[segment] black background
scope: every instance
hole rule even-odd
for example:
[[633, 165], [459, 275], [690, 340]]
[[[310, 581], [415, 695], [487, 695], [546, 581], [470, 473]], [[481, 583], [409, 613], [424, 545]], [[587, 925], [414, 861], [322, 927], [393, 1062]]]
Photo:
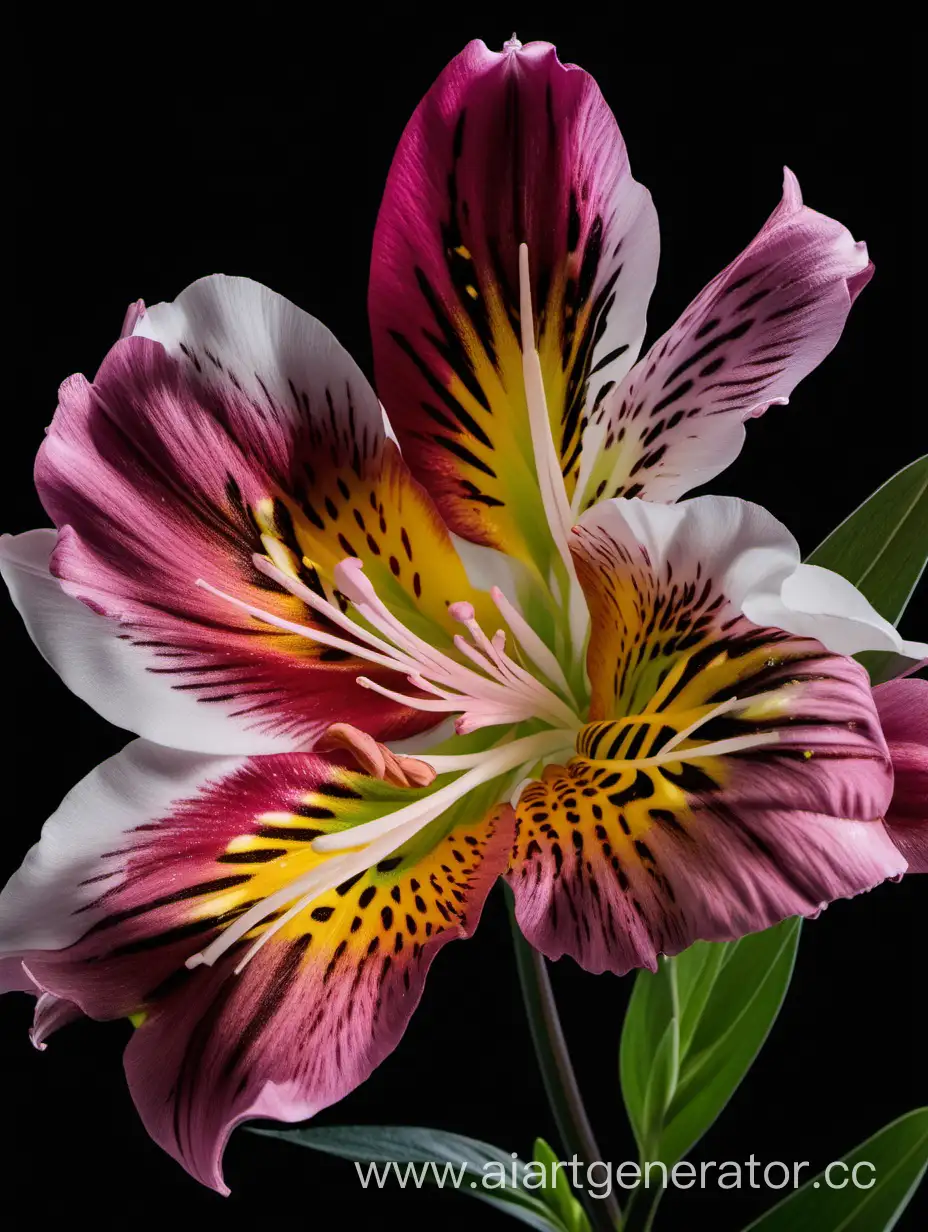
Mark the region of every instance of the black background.
[[[923, 277], [913, 217], [915, 148], [906, 63], [875, 35], [817, 42], [779, 25], [729, 46], [704, 31], [680, 35], [662, 17], [643, 35], [616, 20], [523, 22], [517, 5], [475, 25], [431, 10], [318, 22], [311, 10], [285, 23], [261, 8], [194, 24], [191, 13], [125, 9], [99, 26], [34, 13], [10, 62], [26, 72], [16, 102], [16, 224], [6, 237], [16, 270], [3, 428], [3, 530], [18, 532], [46, 522], [31, 484], [31, 464], [61, 380], [74, 371], [94, 372], [133, 299], [169, 300], [198, 275], [219, 271], [256, 277], [324, 320], [370, 373], [365, 301], [371, 236], [383, 183], [396, 141], [414, 105], [447, 60], [475, 35], [499, 47], [515, 23], [523, 40], [546, 36], [596, 76], [624, 131], [635, 174], [653, 192], [663, 229], [661, 270], [650, 313], [649, 340], [667, 327], [695, 293], [750, 239], [779, 198], [782, 163], [797, 172], [808, 203], [839, 218], [868, 243], [877, 268], [836, 351], [784, 407], [751, 426], [745, 454], [712, 488], [755, 499], [785, 521], [808, 551], [876, 486], [925, 448], [924, 393], [914, 380], [913, 284]], [[71, 1026], [40, 1056], [27, 1043], [30, 1002], [11, 995], [0, 1012], [6, 1146], [0, 1158], [4, 1197], [47, 1223], [72, 1218], [106, 1228], [209, 1225], [361, 1228], [392, 1219], [451, 1229], [518, 1226], [465, 1197], [433, 1193], [362, 1193], [351, 1166], [238, 1131], [227, 1153], [228, 1201], [197, 1186], [146, 1138], [124, 1087], [120, 1057], [128, 1023]], [[790, 995], [765, 1051], [693, 1159], [811, 1160], [813, 1171], [928, 1097], [924, 1057], [924, 939], [928, 879], [914, 877], [834, 907], [806, 927]], [[536, 1133], [554, 1138], [520, 1005], [501, 894], [494, 893], [476, 938], [442, 953], [401, 1047], [364, 1086], [318, 1123], [408, 1123], [456, 1130], [526, 1154]], [[40, 661], [8, 603], [2, 608], [7, 720], [4, 873], [13, 869], [66, 789], [127, 739], [74, 698]], [[553, 970], [564, 1023], [606, 1159], [634, 1158], [617, 1083], [617, 1040], [632, 980], [587, 976], [566, 959]], [[769, 1193], [744, 1189], [670, 1194], [657, 1226], [740, 1229], [773, 1200]], [[918, 634], [912, 608], [903, 631]]]

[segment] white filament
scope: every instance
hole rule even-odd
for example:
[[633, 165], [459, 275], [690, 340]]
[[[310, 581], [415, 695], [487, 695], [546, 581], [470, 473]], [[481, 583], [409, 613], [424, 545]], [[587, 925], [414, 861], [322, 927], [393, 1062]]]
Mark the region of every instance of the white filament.
[[405, 825], [409, 821], [418, 819], [420, 826], [427, 824], [467, 793], [486, 782], [525, 764], [531, 764], [572, 742], [573, 734], [569, 731], [549, 731], [533, 736], [525, 737], [482, 754], [481, 761], [454, 781], [424, 798], [385, 816], [341, 832], [321, 836], [313, 841], [313, 850], [320, 852], [341, 851], [378, 838]]
[[338, 853], [274, 892], [229, 924], [209, 945], [186, 960], [186, 967], [211, 966], [232, 946], [276, 910], [289, 906], [255, 941], [235, 969], [238, 974], [270, 938], [322, 894], [386, 858], [473, 788], [518, 768], [530, 766], [555, 751], [572, 745], [572, 731], [550, 731], [524, 738], [479, 754], [429, 759], [445, 770], [467, 769], [456, 781], [382, 818], [313, 840], [312, 849], [322, 854]]
[[778, 742], [781, 736], [775, 730], [756, 734], [730, 738], [689, 749], [668, 752], [663, 750], [654, 756], [626, 761], [616, 759], [603, 764], [629, 765], [647, 767], [724, 755]]
[[[720, 715], [734, 711], [748, 709], [760, 703], [779, 697], [782, 690], [770, 690], [751, 697], [740, 699], [736, 697], [725, 701], [697, 719], [676, 734], [661, 750], [661, 754], [666, 754], [678, 746], [700, 728], [713, 719]], [[687, 758], [692, 750], [686, 750]]]
[[[459, 635], [453, 640], [456, 646], [480, 671], [474, 671], [423, 641], [396, 618], [378, 596], [358, 560], [348, 558], [335, 567], [335, 585], [353, 604], [365, 627], [265, 558], [255, 555], [256, 567], [302, 600], [312, 610], [349, 634], [352, 640], [280, 617], [225, 593], [201, 579], [197, 584], [225, 601], [268, 624], [405, 675], [412, 686], [430, 695], [428, 699], [404, 693], [364, 676], [356, 677], [357, 684], [413, 709], [440, 714], [459, 714], [455, 729], [462, 735], [484, 726], [516, 723], [537, 717], [559, 728], [580, 728], [580, 719], [564, 700], [505, 653], [505, 634], [500, 629], [489, 639], [477, 621], [471, 603], [453, 603], [448, 610], [470, 633], [470, 642]], [[574, 701], [555, 659], [500, 592], [493, 597], [501, 613], [515, 612], [519, 632], [529, 640], [524, 654]]]
[[552, 434], [539, 355], [536, 349], [529, 264], [528, 246], [523, 242], [519, 249], [520, 313], [523, 377], [536, 470], [544, 509], [552, 537], [567, 574], [569, 588], [568, 611], [572, 644], [575, 655], [582, 652], [589, 625], [589, 614], [568, 546], [568, 535], [573, 522]]
[[509, 626], [526, 655], [540, 671], [570, 698], [574, 700], [568, 681], [556, 657], [553, 653], [498, 587], [494, 586], [490, 592], [492, 600]]

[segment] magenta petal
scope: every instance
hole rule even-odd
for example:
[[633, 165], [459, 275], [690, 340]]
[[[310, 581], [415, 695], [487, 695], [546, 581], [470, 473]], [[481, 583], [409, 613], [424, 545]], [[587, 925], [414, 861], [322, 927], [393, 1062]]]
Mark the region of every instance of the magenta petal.
[[122, 338], [130, 337], [136, 330], [146, 311], [146, 305], [141, 298], [129, 305], [126, 311], [119, 337]]
[[[385, 545], [381, 525], [400, 543], [400, 502], [412, 519], [410, 552], [453, 551], [437, 515], [384, 436], [381, 407], [360, 372], [323, 327], [281, 298], [246, 280], [217, 278], [196, 283], [175, 304], [150, 307], [135, 327], [163, 331], [177, 353], [146, 337], [126, 337], [112, 348], [92, 383], [78, 375], [63, 383], [57, 412], [37, 461], [35, 483], [60, 534], [50, 567], [67, 593], [109, 619], [98, 634], [122, 643], [96, 656], [76, 636], [59, 657], [79, 693], [106, 714], [159, 742], [208, 751], [266, 752], [305, 747], [332, 721], [349, 721], [381, 737], [399, 737], [426, 724], [406, 708], [352, 685], [362, 662], [260, 621], [197, 585], [199, 579], [277, 618], [311, 626], [316, 620], [305, 604], [257, 572], [252, 556], [268, 552], [307, 584], [318, 588], [340, 558], [371, 555], [394, 584], [412, 590], [420, 575], [409, 568], [396, 581], [384, 562], [401, 548]], [[35, 635], [46, 653], [71, 617], [52, 613], [44, 593], [40, 603], [56, 625], [49, 636]], [[111, 707], [127, 673], [141, 693], [137, 706]], [[380, 516], [361, 538], [356, 519], [378, 498]], [[445, 596], [435, 594], [430, 575], [420, 586], [446, 620]], [[102, 658], [114, 683], [102, 688], [94, 666]], [[434, 542], [422, 543], [423, 531], [434, 532]]]
[[655, 826], [641, 842], [648, 855], [618, 861], [610, 844], [590, 844], [583, 867], [569, 850], [560, 870], [548, 847], [520, 883], [511, 877], [517, 904], [517, 920], [529, 942], [552, 960], [568, 954], [588, 971], [622, 974], [639, 967], [656, 969], [658, 954], [677, 954], [698, 940], [730, 941], [794, 916], [815, 916], [832, 901], [866, 891], [903, 871], [903, 862], [880, 821], [855, 822], [815, 813], [771, 807], [744, 810], [734, 802], [730, 811], [710, 805], [697, 807], [685, 834], [675, 832], [671, 823]]
[[38, 985], [24, 966], [21, 958], [14, 957], [10, 958], [0, 958], [0, 995], [7, 993], [31, 993], [37, 997], [39, 990]]
[[38, 990], [36, 983], [29, 974], [20, 958], [16, 957], [0, 958], [0, 994], [19, 991], [37, 994]]
[[31, 1041], [37, 1050], [45, 1051], [49, 1037], [69, 1023], [84, 1017], [83, 1011], [73, 1002], [58, 997], [51, 993], [42, 992], [37, 999], [33, 1024], [30, 1034]]
[[627, 152], [613, 115], [592, 78], [576, 66], [561, 64], [550, 43], [511, 44], [497, 54], [479, 40], [470, 43], [441, 74], [407, 124], [391, 168], [375, 234], [369, 299], [378, 388], [410, 466], [432, 492], [446, 520], [460, 535], [516, 553], [529, 550], [544, 519], [533, 465], [521, 362], [518, 253], [521, 242], [528, 246], [536, 335], [553, 434], [569, 492], [573, 490], [583, 429], [598, 395], [626, 374], [640, 347], [658, 256], [657, 221], [649, 195], [631, 176]]
[[698, 940], [731, 940], [794, 915], [814, 916], [829, 902], [861, 893], [906, 870], [883, 821], [893, 790], [892, 768], [866, 671], [852, 659], [829, 651], [821, 641], [750, 621], [743, 613], [750, 597], [778, 591], [799, 566], [797, 547], [784, 528], [762, 509], [729, 498], [703, 497], [668, 506], [636, 499], [601, 502], [585, 515], [572, 536], [572, 551], [591, 616], [588, 669], [591, 685], [591, 719], [577, 735], [577, 756], [525, 788], [518, 803], [516, 840], [509, 875], [517, 901], [517, 918], [530, 941], [552, 958], [568, 953], [588, 969], [623, 972], [635, 966], [654, 966], [660, 953], [676, 953]]
[[[41, 529], [14, 536], [0, 536], [0, 571], [32, 640], [69, 688], [111, 722], [129, 730], [143, 730], [150, 739], [167, 746], [189, 746], [214, 752], [269, 751], [290, 745], [286, 738], [232, 720], [227, 706], [199, 703], [195, 689], [172, 687], [178, 674], [164, 669], [172, 664], [193, 662], [180, 651], [156, 638], [157, 645], [138, 645], [120, 625], [92, 607], [67, 593], [48, 565], [60, 538], [53, 529]], [[60, 536], [64, 542], [73, 541], [73, 532], [67, 527]]]
[[910, 872], [928, 872], [928, 681], [921, 679], [897, 679], [878, 686], [872, 691], [892, 761], [894, 776], [894, 792], [885, 820], [893, 840], [908, 860]]
[[[556, 782], [532, 785], [519, 804], [516, 855], [510, 870], [520, 926], [530, 942], [552, 959], [568, 953], [588, 970], [623, 973], [639, 965], [654, 968], [659, 953], [675, 954], [698, 940], [732, 940], [795, 915], [814, 916], [835, 899], [854, 896], [905, 872], [905, 862], [880, 818], [890, 792], [889, 768], [864, 673], [853, 661], [814, 653], [809, 644], [780, 642], [771, 642], [771, 653], [783, 657], [775, 669], [759, 667], [737, 683], [740, 698], [782, 689], [789, 705], [773, 723], [782, 725], [780, 743], [711, 759], [685, 756], [663, 767], [639, 769], [633, 762], [575, 759]], [[734, 631], [727, 646], [743, 654], [757, 630]], [[645, 741], [660, 740], [663, 723], [674, 725], [673, 712], [656, 715]], [[792, 681], [807, 674], [819, 677], [798, 690]], [[728, 730], [744, 733], [752, 728], [733, 723]]]
[[38, 1050], [44, 1051], [49, 1037], [63, 1026], [83, 1016], [83, 1012], [73, 1003], [42, 990], [19, 957], [0, 958], [0, 994], [17, 991], [30, 993], [37, 998], [32, 1026], [29, 1039]]
[[[78, 784], [43, 830], [42, 838], [0, 895], [0, 954], [17, 955], [0, 965], [0, 979], [19, 988], [30, 973], [37, 985], [100, 1019], [132, 1016], [138, 1025], [125, 1057], [132, 1093], [151, 1136], [199, 1180], [224, 1192], [220, 1158], [231, 1129], [246, 1117], [302, 1120], [351, 1091], [396, 1046], [419, 999], [429, 963], [448, 941], [471, 935], [492, 882], [503, 872], [515, 830], [511, 808], [480, 803], [449, 816], [447, 826], [420, 833], [373, 866], [325, 888], [277, 931], [270, 931], [295, 899], [294, 878], [319, 871], [331, 857], [313, 851], [314, 837], [409, 802], [410, 789], [380, 782], [312, 753], [229, 759], [200, 757], [137, 740]], [[34, 1030], [37, 1043], [74, 1010], [43, 997]], [[280, 901], [240, 936], [229, 935], [247, 912], [276, 893]], [[213, 965], [185, 965], [213, 942], [227, 943]], [[267, 943], [250, 953], [259, 936]]]
[[787, 402], [795, 386], [825, 358], [839, 340], [852, 303], [874, 272], [865, 246], [838, 222], [804, 205], [796, 177], [786, 168], [782, 200], [750, 245], [696, 297], [673, 327], [660, 338], [603, 402], [585, 437], [578, 507], [584, 509], [599, 499], [622, 495], [668, 502], [717, 475], [735, 459], [744, 444], [746, 420], [761, 415], [770, 405]]
[[[504, 866], [513, 833], [505, 825], [489, 838], [478, 873], [460, 878], [457, 922], [439, 934], [407, 935], [401, 949], [393, 932], [347, 949], [357, 901], [367, 901], [356, 892], [327, 943], [324, 930], [309, 922], [319, 936], [266, 946], [239, 976], [232, 975], [230, 962], [204, 972], [166, 997], [134, 1035], [125, 1055], [126, 1072], [135, 1101], [149, 1133], [195, 1177], [220, 1192], [228, 1192], [222, 1176], [222, 1154], [232, 1130], [243, 1121], [261, 1117], [289, 1123], [306, 1120], [351, 1092], [396, 1048], [419, 1001], [430, 964], [447, 942], [473, 934], [487, 894]], [[403, 904], [415, 913], [418, 879], [400, 881]], [[397, 911], [388, 892], [378, 896], [372, 914]]]

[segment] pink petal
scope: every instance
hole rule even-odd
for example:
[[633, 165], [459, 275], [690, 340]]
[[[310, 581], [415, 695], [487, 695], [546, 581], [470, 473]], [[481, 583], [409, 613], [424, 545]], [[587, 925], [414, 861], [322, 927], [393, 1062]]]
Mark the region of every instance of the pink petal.
[[[508, 876], [516, 897], [517, 922], [530, 943], [552, 960], [568, 954], [588, 971], [622, 974], [639, 967], [656, 968], [658, 954], [677, 954], [698, 940], [731, 941], [795, 915], [814, 916], [834, 900], [855, 895], [903, 872], [904, 864], [880, 821], [855, 821], [818, 813], [791, 803], [782, 808], [740, 796], [740, 786], [718, 801], [696, 790], [687, 797], [688, 820], [668, 809], [657, 808], [644, 837], [628, 841], [614, 808], [597, 823], [568, 826], [552, 817], [556, 839], [531, 820], [548, 812], [552, 802], [578, 797], [593, 763], [579, 763], [543, 797], [535, 796], [519, 814], [519, 858]], [[771, 772], [770, 786], [778, 791], [783, 782]]]
[[[365, 666], [351, 655], [266, 624], [196, 585], [199, 579], [279, 619], [319, 627], [307, 605], [257, 571], [252, 556], [265, 554], [317, 593], [329, 585], [338, 560], [358, 555], [372, 578], [453, 636], [448, 604], [467, 595], [467, 580], [441, 519], [384, 434], [382, 408], [358, 369], [325, 328], [282, 298], [247, 280], [216, 278], [194, 284], [174, 304], [149, 307], [135, 327], [156, 337], [127, 337], [113, 347], [92, 384], [78, 375], [62, 385], [60, 405], [36, 465], [36, 486], [60, 532], [51, 567], [67, 592], [113, 622], [89, 622], [69, 637], [74, 615], [52, 604], [48, 584], [31, 604], [32, 589], [23, 583], [22, 607], [39, 645], [75, 689], [110, 718], [163, 743], [210, 751], [265, 752], [307, 746], [330, 722], [351, 721], [385, 738], [421, 730], [427, 719], [353, 684]], [[395, 674], [376, 668], [384, 683], [397, 684]], [[99, 641], [120, 638], [123, 645], [99, 648]], [[106, 661], [106, 679], [96, 671]]]
[[37, 998], [33, 1026], [30, 1032], [30, 1039], [36, 1049], [43, 1052], [46, 1048], [48, 1038], [69, 1023], [84, 1017], [83, 1011], [73, 1002], [60, 998], [51, 993], [43, 992]]
[[[197, 1178], [221, 1192], [228, 1192], [220, 1171], [223, 1150], [235, 1125], [258, 1116], [291, 1123], [306, 1120], [351, 1092], [397, 1047], [421, 996], [427, 971], [439, 951], [451, 940], [469, 937], [477, 926], [486, 896], [505, 864], [513, 834], [504, 812], [501, 822], [457, 828], [452, 836], [468, 855], [464, 864], [454, 864], [453, 898], [436, 899], [435, 877], [447, 878], [439, 866], [451, 853], [411, 864], [392, 886], [380, 888], [365, 918], [368, 928], [353, 935], [351, 925], [371, 889], [384, 880], [364, 878], [338, 906], [326, 926], [293, 942], [270, 942], [239, 976], [231, 976], [228, 963], [205, 974], [198, 985], [172, 991], [137, 1032], [126, 1052], [126, 1071], [135, 1101], [150, 1134]], [[439, 926], [429, 935], [430, 921], [417, 904], [424, 901]], [[451, 925], [437, 919], [433, 902], [442, 901]], [[480, 842], [479, 849], [463, 846], [467, 836]], [[389, 931], [384, 923], [388, 911], [392, 917]]]
[[[365, 871], [321, 893], [276, 933], [271, 915], [220, 953], [214, 965], [185, 966], [188, 959], [219, 938], [254, 904], [290, 888], [294, 878], [333, 857], [312, 852], [313, 837], [409, 803], [412, 789], [388, 786], [312, 753], [225, 759], [195, 756], [137, 740], [78, 784], [43, 830], [42, 838], [0, 896], [0, 953], [23, 958], [36, 984], [98, 1019], [139, 1015], [140, 1023], [126, 1053], [126, 1070], [134, 1098], [151, 1136], [197, 1178], [222, 1192], [221, 1154], [234, 1125], [254, 1115], [301, 1121], [350, 1092], [395, 1048], [418, 1001], [430, 962], [447, 941], [472, 934], [490, 886], [504, 869], [514, 832], [512, 809], [472, 802]], [[37, 1042], [68, 1010], [49, 1001], [36, 1020]], [[15, 984], [24, 975], [11, 958], [0, 974]], [[268, 941], [235, 974], [259, 935]]]
[[19, 957], [11, 957], [7, 958], [0, 958], [0, 995], [10, 992], [19, 991], [37, 994], [38, 990], [35, 982], [31, 977]]
[[[517, 839], [509, 875], [517, 899], [517, 918], [530, 942], [553, 958], [568, 953], [589, 970], [624, 972], [635, 966], [654, 966], [659, 953], [676, 953], [698, 940], [729, 940], [795, 915], [815, 915], [831, 901], [860, 893], [903, 872], [905, 865], [882, 821], [893, 789], [891, 768], [867, 675], [852, 659], [833, 653], [811, 635], [759, 626], [743, 613], [761, 595], [778, 595], [801, 564], [793, 537], [763, 509], [730, 498], [704, 497], [668, 506], [633, 500], [604, 501], [584, 515], [571, 544], [580, 581], [590, 606], [592, 626], [588, 656], [592, 719], [577, 736], [577, 757], [523, 790], [517, 810]], [[826, 613], [821, 623], [826, 638], [840, 613]], [[815, 611], [802, 613], [814, 629]]]
[[744, 421], [762, 414], [770, 405], [786, 402], [795, 386], [824, 359], [838, 341], [853, 301], [874, 272], [863, 243], [856, 243], [843, 225], [803, 205], [796, 177], [787, 168], [782, 201], [746, 250], [699, 294], [679, 319], [602, 403], [585, 438], [578, 508], [585, 508], [603, 497], [624, 496], [668, 502], [717, 475], [735, 459], [744, 443]]
[[130, 337], [135, 332], [146, 312], [146, 306], [143, 300], [139, 299], [128, 306], [120, 333], [120, 338]]
[[476, 40], [451, 62], [419, 105], [405, 130], [392, 165], [377, 225], [371, 271], [370, 310], [379, 390], [413, 472], [427, 484], [450, 526], [465, 538], [529, 555], [544, 518], [531, 456], [519, 336], [518, 245], [528, 244], [537, 339], [555, 442], [571, 491], [583, 428], [600, 391], [620, 380], [634, 360], [644, 334], [646, 308], [656, 273], [658, 242], [656, 218], [648, 193], [631, 178], [626, 149], [613, 116], [592, 78], [574, 65], [561, 65], [551, 44], [533, 43], [495, 53]]
[[30, 1038], [37, 1050], [44, 1051], [49, 1037], [62, 1027], [83, 1016], [82, 1011], [73, 1003], [43, 991], [19, 957], [0, 958], [0, 995], [7, 992], [20, 991], [29, 993], [37, 998]]
[[872, 692], [892, 761], [894, 776], [894, 792], [885, 820], [891, 836], [909, 863], [909, 872], [928, 872], [928, 681], [921, 679], [897, 679], [878, 686]]

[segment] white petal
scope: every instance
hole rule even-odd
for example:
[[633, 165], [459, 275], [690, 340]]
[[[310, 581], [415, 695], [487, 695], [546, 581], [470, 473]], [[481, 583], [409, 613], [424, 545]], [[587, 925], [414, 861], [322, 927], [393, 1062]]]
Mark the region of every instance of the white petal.
[[925, 643], [904, 642], [893, 625], [881, 616], [854, 585], [836, 573], [818, 566], [800, 564], [784, 582], [779, 596], [754, 596], [744, 606], [745, 615], [757, 624], [773, 624], [793, 632], [815, 637], [837, 653], [850, 655], [869, 650], [893, 651], [916, 659], [928, 653]]
[[114, 850], [134, 827], [168, 815], [172, 801], [192, 796], [207, 781], [230, 773], [242, 763], [237, 758], [216, 758], [168, 749], [139, 739], [96, 768], [72, 789], [43, 828], [41, 843], [36, 843], [0, 895], [0, 956], [42, 949], [60, 949], [75, 942], [94, 922], [93, 914], [79, 910], [100, 897], [103, 887], [99, 881], [79, 884], [98, 875], [104, 853]]
[[[778, 594], [785, 579], [794, 571], [799, 559], [799, 546], [787, 529], [760, 506], [733, 498], [707, 496], [671, 505], [661, 505], [636, 499], [607, 502], [647, 551], [655, 567], [663, 560], [672, 563], [691, 561], [701, 563], [704, 578], [712, 578], [715, 588], [739, 608], [754, 594]], [[584, 527], [597, 521], [595, 507], [580, 520]]]
[[[293, 387], [304, 393], [314, 414], [327, 417], [327, 396], [335, 398], [340, 408], [346, 389], [352, 405], [352, 428], [355, 439], [381, 440], [384, 432], [384, 415], [379, 401], [355, 362], [326, 327], [279, 294], [250, 279], [217, 274], [200, 279], [183, 290], [174, 301], [154, 304], [137, 320], [132, 334], [160, 342], [172, 357], [191, 366], [201, 384], [214, 388], [222, 396], [225, 412], [234, 416], [241, 401], [240, 390], [260, 406], [266, 406], [269, 395], [276, 405], [302, 422], [308, 412], [300, 406]], [[264, 430], [249, 406], [247, 414], [251, 432], [259, 437]], [[280, 449], [279, 431], [266, 434], [270, 450]], [[278, 458], [283, 466], [289, 459]]]
[[603, 533], [620, 545], [634, 541], [645, 548], [656, 572], [669, 565], [672, 572], [686, 562], [701, 564], [701, 577], [755, 624], [818, 639], [828, 650], [848, 656], [867, 650], [892, 650], [918, 659], [928, 653], [923, 643], [906, 642], [849, 581], [826, 569], [801, 564], [798, 544], [787, 528], [762, 507], [732, 497], [704, 496], [669, 506], [632, 499], [606, 501], [591, 508], [579, 521], [580, 535]]

